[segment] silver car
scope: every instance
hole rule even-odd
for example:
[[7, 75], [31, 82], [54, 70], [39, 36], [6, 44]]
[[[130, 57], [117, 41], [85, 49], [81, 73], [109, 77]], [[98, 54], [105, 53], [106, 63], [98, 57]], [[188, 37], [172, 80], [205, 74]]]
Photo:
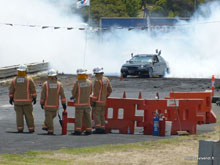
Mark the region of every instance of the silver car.
[[161, 51], [156, 51], [156, 54], [139, 54], [135, 55], [128, 61], [124, 64], [123, 64], [121, 68], [121, 72], [124, 78], [125, 78], [129, 75], [131, 75], [146, 76], [150, 78], [154, 76], [164, 77], [166, 73], [169, 73], [169, 68], [167, 63], [161, 55]]

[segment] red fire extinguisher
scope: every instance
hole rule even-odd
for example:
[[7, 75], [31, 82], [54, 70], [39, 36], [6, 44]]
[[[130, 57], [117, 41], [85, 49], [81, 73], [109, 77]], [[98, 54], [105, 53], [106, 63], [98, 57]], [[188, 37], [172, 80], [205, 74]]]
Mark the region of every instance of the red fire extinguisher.
[[159, 123], [159, 136], [165, 136], [165, 118], [163, 114], [160, 114]]
[[62, 114], [62, 135], [66, 135], [67, 133], [67, 112], [65, 109]]

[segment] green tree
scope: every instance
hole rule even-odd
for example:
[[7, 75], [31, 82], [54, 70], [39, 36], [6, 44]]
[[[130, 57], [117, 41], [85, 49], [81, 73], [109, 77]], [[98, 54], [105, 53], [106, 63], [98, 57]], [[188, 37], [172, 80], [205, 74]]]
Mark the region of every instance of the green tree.
[[169, 8], [167, 0], [155, 0], [155, 2], [153, 1], [155, 4], [151, 10], [151, 15], [154, 16], [167, 16], [168, 14], [168, 6]]
[[152, 0], [155, 5], [151, 10], [151, 15], [154, 16], [165, 16], [172, 17], [176, 16], [183, 17], [190, 17], [193, 13], [195, 10], [196, 6], [197, 6], [202, 3], [204, 3], [205, 0]]
[[140, 9], [143, 9], [144, 13], [143, 12], [143, 17], [145, 17], [147, 12], [148, 12], [148, 9], [146, 7], [147, 4], [147, 0], [141, 0], [140, 5]]
[[[140, 11], [141, 0], [91, 0], [90, 3], [90, 13], [92, 20], [98, 23], [101, 17], [137, 17]], [[84, 19], [86, 23], [88, 20], [89, 12], [89, 7], [84, 7], [77, 10], [77, 11]]]
[[129, 17], [136, 17], [138, 16], [141, 4], [141, 0], [123, 0], [123, 2], [124, 2], [126, 6], [126, 10]]
[[[151, 16], [156, 16], [173, 17], [177, 16], [182, 17], [190, 17], [194, 12], [197, 6], [203, 3], [208, 0], [91, 0], [90, 10], [90, 14], [93, 21], [97, 24], [98, 24], [101, 17], [136, 17], [140, 14], [139, 13], [143, 11], [143, 15], [149, 11]], [[82, 8], [77, 10], [77, 14], [78, 12], [84, 18], [85, 22], [88, 22], [89, 11], [89, 7], [84, 7]]]
[[100, 18], [103, 17], [128, 17], [128, 14], [126, 8], [126, 4], [121, 0], [92, 0], [91, 3], [91, 16], [94, 21], [99, 22]]

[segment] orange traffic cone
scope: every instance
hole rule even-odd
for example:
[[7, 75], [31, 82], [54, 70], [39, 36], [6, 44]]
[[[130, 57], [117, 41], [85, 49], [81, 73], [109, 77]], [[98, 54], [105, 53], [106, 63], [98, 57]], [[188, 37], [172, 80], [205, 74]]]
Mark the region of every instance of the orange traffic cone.
[[139, 93], [138, 99], [142, 99], [142, 95], [140, 90]]
[[212, 96], [214, 96], [215, 83], [215, 78], [213, 74], [212, 77], [212, 81], [211, 79], [212, 83], [211, 89], [212, 91]]
[[126, 98], [126, 92], [124, 90], [123, 94], [123, 98]]
[[120, 77], [120, 81], [124, 80], [123, 79], [123, 74], [121, 73]]
[[159, 93], [157, 91], [155, 98], [155, 99], [159, 99]]

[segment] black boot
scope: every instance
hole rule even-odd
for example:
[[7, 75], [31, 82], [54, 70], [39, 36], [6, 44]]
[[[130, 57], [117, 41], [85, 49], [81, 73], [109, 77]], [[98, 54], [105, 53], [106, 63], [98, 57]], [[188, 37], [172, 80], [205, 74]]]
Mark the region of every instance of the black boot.
[[96, 128], [94, 132], [93, 130], [93, 134], [101, 134], [102, 130], [101, 128]]
[[54, 135], [54, 133], [52, 132], [48, 132], [48, 135]]
[[34, 130], [29, 130], [29, 133], [34, 133], [36, 131]]
[[93, 133], [90, 131], [85, 131], [85, 135], [91, 135]]
[[74, 131], [76, 132], [72, 133], [72, 135], [81, 135], [81, 131]]
[[18, 130], [18, 133], [23, 133], [23, 130]]
[[47, 131], [48, 131], [48, 128], [46, 127], [42, 127], [42, 130]]
[[101, 132], [100, 134], [106, 134], [106, 133], [105, 129], [101, 129], [100, 133]]

